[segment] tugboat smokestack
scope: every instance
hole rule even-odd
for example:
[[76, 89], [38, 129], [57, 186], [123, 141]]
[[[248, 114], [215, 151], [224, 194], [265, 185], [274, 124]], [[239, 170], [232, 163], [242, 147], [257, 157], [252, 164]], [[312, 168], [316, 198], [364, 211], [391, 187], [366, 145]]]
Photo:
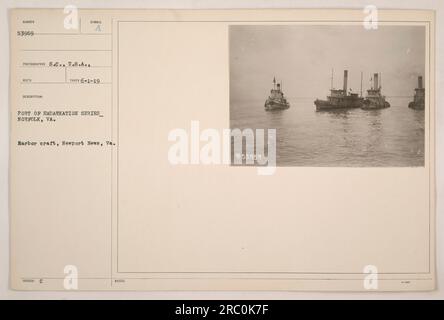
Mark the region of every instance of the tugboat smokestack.
[[347, 87], [348, 75], [348, 71], [346, 70], [344, 70], [343, 88], [344, 92], [347, 93]]
[[418, 88], [421, 89], [423, 88], [423, 80], [422, 76], [419, 76], [418, 79]]
[[378, 89], [379, 88], [378, 77], [378, 73], [374, 73], [374, 89]]

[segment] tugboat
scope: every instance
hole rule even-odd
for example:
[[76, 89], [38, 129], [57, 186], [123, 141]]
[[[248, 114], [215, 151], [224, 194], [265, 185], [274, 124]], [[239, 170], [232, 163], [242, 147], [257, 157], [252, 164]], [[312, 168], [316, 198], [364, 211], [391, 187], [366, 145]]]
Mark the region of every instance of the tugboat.
[[331, 94], [327, 96], [327, 100], [322, 100], [316, 99], [314, 102], [317, 111], [335, 110], [339, 109], [358, 108], [362, 106], [364, 99], [357, 94], [350, 92], [348, 94], [347, 89], [348, 71], [344, 69], [343, 89], [333, 89], [333, 73], [332, 76], [332, 85], [330, 90]]
[[364, 109], [369, 110], [378, 109], [389, 108], [390, 104], [385, 100], [385, 96], [381, 95], [381, 85], [379, 80], [378, 73], [375, 73], [373, 77], [373, 85], [371, 89], [367, 90], [367, 95], [365, 99], [361, 108]]
[[412, 109], [419, 110], [424, 110], [425, 108], [425, 90], [423, 86], [423, 80], [422, 76], [418, 76], [418, 86], [415, 90], [414, 100], [413, 101], [409, 103], [408, 107]]
[[276, 83], [276, 79], [274, 77], [273, 82], [273, 88], [271, 91], [270, 95], [267, 99], [264, 106], [266, 111], [279, 110], [289, 109], [290, 105], [284, 96], [281, 85], [280, 83]]

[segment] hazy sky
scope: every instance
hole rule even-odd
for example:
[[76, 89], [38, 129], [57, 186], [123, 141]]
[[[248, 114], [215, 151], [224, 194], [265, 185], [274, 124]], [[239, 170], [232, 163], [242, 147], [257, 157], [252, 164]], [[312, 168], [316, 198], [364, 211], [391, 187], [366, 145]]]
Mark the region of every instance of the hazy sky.
[[363, 70], [363, 92], [370, 87], [370, 78], [373, 73], [378, 72], [382, 73], [383, 94], [390, 96], [413, 96], [419, 74], [424, 76], [425, 60], [425, 28], [420, 26], [381, 26], [376, 30], [367, 30], [362, 26], [230, 26], [230, 101], [257, 100], [265, 100], [272, 86], [273, 77], [283, 82], [283, 91], [287, 97], [311, 97], [324, 98], [329, 92], [332, 67], [334, 71], [334, 87], [342, 89], [343, 70], [347, 69], [349, 73], [348, 87], [358, 94], [360, 90], [360, 74]]

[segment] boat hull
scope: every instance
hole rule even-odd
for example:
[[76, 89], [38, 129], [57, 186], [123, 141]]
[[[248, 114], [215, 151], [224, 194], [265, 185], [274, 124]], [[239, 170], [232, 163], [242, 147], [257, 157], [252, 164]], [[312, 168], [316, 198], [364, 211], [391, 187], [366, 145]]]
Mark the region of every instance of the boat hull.
[[290, 106], [288, 102], [267, 101], [266, 101], [265, 105], [264, 106], [266, 111], [280, 110], [284, 110], [289, 108]]
[[383, 100], [379, 101], [375, 101], [366, 99], [366, 101], [365, 99], [361, 108], [365, 110], [372, 110], [389, 108], [390, 106], [390, 105], [387, 101]]
[[329, 101], [325, 100], [321, 100], [317, 99], [314, 103], [317, 111], [339, 110], [342, 109], [360, 108], [361, 107], [363, 103], [363, 99], [359, 98], [357, 99], [343, 99], [343, 101], [337, 103], [333, 103]]
[[425, 108], [425, 104], [423, 103], [418, 103], [413, 101], [409, 103], [408, 107], [415, 110], [424, 110]]

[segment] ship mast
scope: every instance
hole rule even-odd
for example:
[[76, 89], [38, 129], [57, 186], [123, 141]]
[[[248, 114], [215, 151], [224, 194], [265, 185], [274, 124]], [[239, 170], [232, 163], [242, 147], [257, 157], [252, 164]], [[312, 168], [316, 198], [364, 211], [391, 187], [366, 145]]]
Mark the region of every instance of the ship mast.
[[360, 90], [360, 95], [362, 98], [362, 89], [363, 77], [363, 73], [361, 70], [361, 75]]

